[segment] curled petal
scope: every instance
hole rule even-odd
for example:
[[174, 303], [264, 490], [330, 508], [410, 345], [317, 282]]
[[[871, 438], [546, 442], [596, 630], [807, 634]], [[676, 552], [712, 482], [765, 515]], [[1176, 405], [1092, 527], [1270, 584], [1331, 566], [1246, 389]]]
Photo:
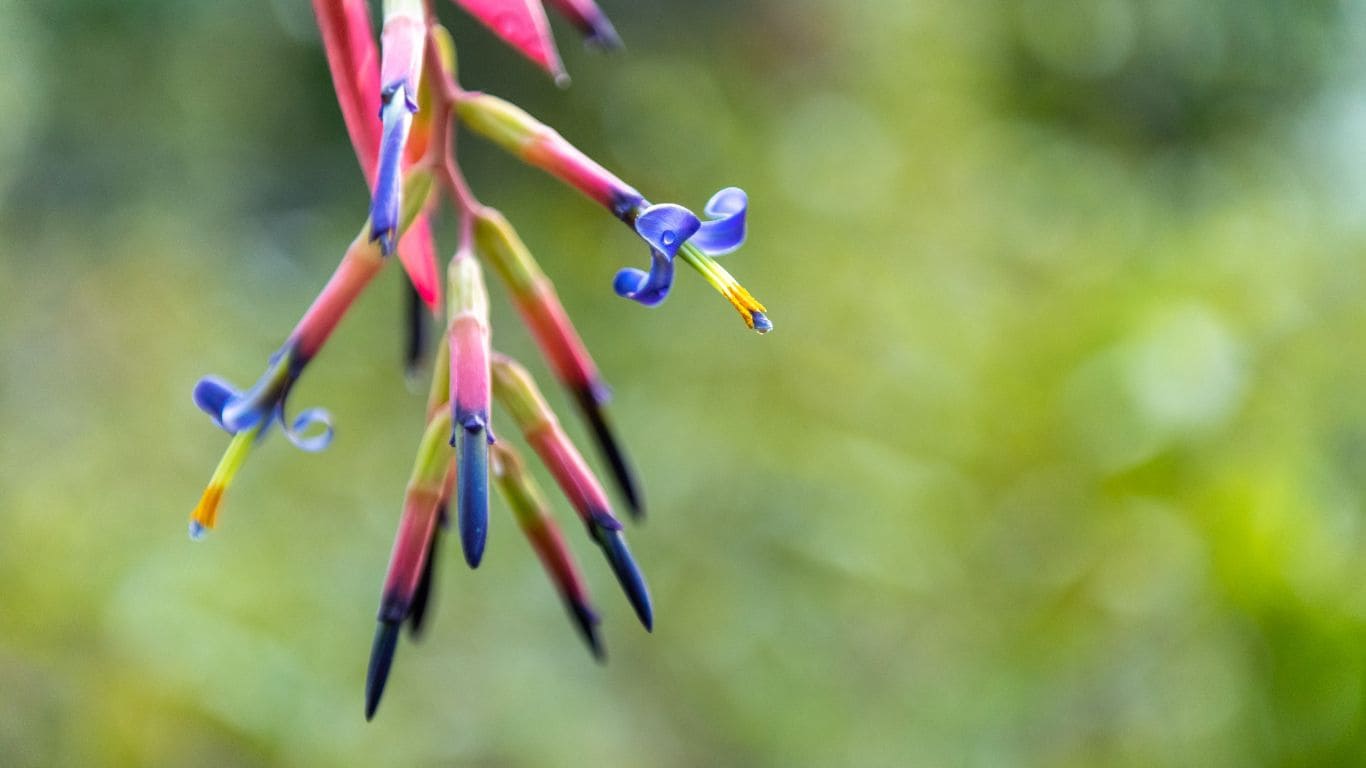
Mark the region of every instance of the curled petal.
[[278, 408], [279, 419], [286, 437], [299, 449], [308, 452], [320, 452], [329, 446], [334, 436], [334, 429], [331, 416], [325, 409], [317, 407], [305, 410], [290, 421], [284, 416], [284, 406], [282, 402]]
[[672, 259], [682, 244], [694, 236], [702, 226], [700, 220], [690, 211], [684, 207], [672, 204], [662, 204], [649, 207], [638, 216], [634, 225], [637, 232], [646, 242]]
[[634, 268], [624, 268], [617, 273], [614, 282], [614, 290], [620, 296], [637, 302], [645, 306], [656, 306], [664, 301], [671, 288], [674, 272], [673, 259], [657, 249], [652, 249], [652, 263], [648, 273]]
[[272, 410], [280, 399], [286, 384], [280, 375], [281, 367], [273, 364], [271, 369], [249, 390], [245, 392], [239, 390], [224, 380], [214, 376], [207, 376], [200, 379], [195, 386], [192, 397], [196, 405], [213, 419], [219, 427], [232, 434], [259, 426], [267, 426], [271, 418]]
[[219, 427], [228, 431], [222, 420], [223, 412], [230, 401], [240, 396], [239, 392], [225, 381], [218, 377], [212, 376], [205, 376], [196, 383], [192, 397], [196, 406], [212, 418]]
[[702, 224], [692, 212], [681, 206], [670, 204], [650, 206], [635, 219], [634, 226], [639, 236], [651, 245], [652, 259], [649, 272], [628, 268], [620, 270], [614, 279], [614, 290], [619, 295], [647, 306], [656, 306], [666, 298], [671, 288], [674, 270], [673, 259], [682, 245], [697, 234]]
[[705, 213], [710, 220], [701, 224], [698, 233], [691, 238], [691, 242], [707, 254], [717, 256], [732, 252], [742, 245], [746, 236], [746, 218], [748, 199], [744, 191], [734, 186], [720, 191], [710, 199], [705, 209]]

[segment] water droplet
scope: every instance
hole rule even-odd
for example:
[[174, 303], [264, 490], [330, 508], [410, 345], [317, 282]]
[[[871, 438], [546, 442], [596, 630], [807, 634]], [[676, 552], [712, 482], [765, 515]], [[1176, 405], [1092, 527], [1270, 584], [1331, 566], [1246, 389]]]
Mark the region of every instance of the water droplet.
[[661, 236], [662, 243], [666, 246], [671, 246], [676, 242], [677, 236], [675, 232], [671, 231], [665, 231]]

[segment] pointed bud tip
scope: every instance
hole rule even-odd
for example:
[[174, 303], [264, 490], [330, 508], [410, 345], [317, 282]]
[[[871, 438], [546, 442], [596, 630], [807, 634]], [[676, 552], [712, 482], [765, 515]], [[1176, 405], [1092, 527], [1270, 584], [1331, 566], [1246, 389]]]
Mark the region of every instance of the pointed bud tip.
[[624, 49], [624, 43], [612, 25], [604, 20], [596, 25], [592, 34], [586, 37], [584, 42], [587, 47], [609, 53], [618, 52]]
[[606, 660], [605, 650], [598, 632], [599, 618], [596, 613], [586, 602], [578, 601], [570, 601], [569, 606], [571, 614], [581, 635], [588, 647], [595, 660], [604, 664]]
[[206, 538], [208, 530], [203, 524], [196, 520], [192, 520], [189, 524], [188, 529], [189, 538], [193, 541], [201, 541]]
[[468, 566], [472, 569], [477, 569], [481, 563], [485, 548], [486, 538], [482, 535], [466, 535], [462, 528], [462, 549], [465, 560]]
[[624, 536], [618, 531], [609, 531], [598, 528], [597, 539], [620, 585], [645, 629], [651, 632], [653, 628], [653, 611], [650, 595], [642, 573], [633, 558], [626, 544]]
[[371, 721], [377, 709], [387, 681], [396, 648], [399, 630], [399, 623], [390, 621], [381, 621], [378, 625], [373, 643], [367, 675], [365, 716], [367, 721]]

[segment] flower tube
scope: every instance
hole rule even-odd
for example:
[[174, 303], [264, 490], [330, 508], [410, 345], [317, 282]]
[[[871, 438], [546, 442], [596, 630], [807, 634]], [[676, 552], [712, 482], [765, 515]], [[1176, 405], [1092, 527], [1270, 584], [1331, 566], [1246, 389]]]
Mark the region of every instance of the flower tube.
[[748, 327], [762, 334], [773, 329], [765, 308], [714, 258], [736, 250], [744, 242], [748, 199], [743, 191], [732, 187], [716, 193], [705, 208], [706, 222], [686, 208], [672, 204], [655, 205], [565, 140], [560, 134], [511, 103], [483, 93], [463, 93], [456, 103], [457, 114], [465, 125], [528, 164], [540, 168], [578, 190], [630, 226], [651, 248], [651, 265], [648, 272], [632, 269], [621, 270], [613, 284], [617, 294], [651, 307], [664, 301], [672, 287], [674, 259], [680, 256], [705, 278], [738, 312]]

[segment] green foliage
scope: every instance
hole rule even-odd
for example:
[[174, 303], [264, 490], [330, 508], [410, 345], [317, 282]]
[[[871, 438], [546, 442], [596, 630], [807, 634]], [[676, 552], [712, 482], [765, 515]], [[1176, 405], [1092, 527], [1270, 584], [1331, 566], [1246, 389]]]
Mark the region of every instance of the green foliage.
[[[743, 274], [780, 329], [765, 339], [742, 331], [701, 281], [686, 281], [653, 312], [610, 295], [613, 272], [641, 255], [629, 232], [572, 193], [472, 139], [459, 144], [480, 195], [506, 213], [555, 282], [616, 393], [616, 421], [639, 462], [652, 513], [631, 541], [648, 574], [660, 620], [651, 636], [638, 630], [604, 567], [588, 568], [612, 657], [601, 669], [582, 650], [505, 510], [495, 507], [485, 565], [470, 574], [448, 550], [430, 622], [445, 625], [403, 657], [382, 721], [364, 725], [359, 697], [376, 596], [424, 402], [388, 396], [401, 387], [398, 269], [356, 307], [294, 397], [334, 413], [338, 439], [322, 458], [272, 444], [237, 482], [220, 532], [201, 546], [185, 542], [184, 520], [222, 446], [188, 398], [202, 372], [249, 378], [323, 282], [367, 201], [317, 47], [293, 2], [0, 2], [0, 92], [0, 373], [0, 764], [37, 765], [1351, 765], [1366, 761], [1366, 128], [1362, 2], [1247, 0], [605, 2], [629, 48], [611, 59], [564, 47], [575, 86], [563, 93], [453, 13], [465, 84], [517, 99], [652, 197], [697, 200], [726, 183], [746, 187], [754, 204]], [[494, 285], [494, 344], [529, 362], [539, 358]]]

